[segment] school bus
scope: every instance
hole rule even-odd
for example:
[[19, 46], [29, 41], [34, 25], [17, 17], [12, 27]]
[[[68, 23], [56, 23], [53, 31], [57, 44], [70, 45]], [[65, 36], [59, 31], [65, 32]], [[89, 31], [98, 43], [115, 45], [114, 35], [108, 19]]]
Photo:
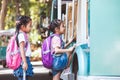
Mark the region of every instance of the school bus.
[[[120, 80], [120, 71], [119, 67], [120, 67], [119, 61], [120, 51], [120, 38], [119, 33], [120, 33], [119, 29], [120, 23], [120, 8], [119, 10], [120, 4], [120, 0], [54, 0], [52, 1], [51, 20], [52, 20], [56, 18], [58, 19], [62, 19], [65, 23], [66, 28], [66, 32], [63, 36], [64, 41], [66, 42], [70, 39], [71, 35], [72, 37], [76, 37], [76, 44], [77, 44], [74, 55], [73, 54], [73, 59], [71, 67], [71, 70], [74, 74], [74, 80]], [[56, 4], [57, 6], [54, 5]]]

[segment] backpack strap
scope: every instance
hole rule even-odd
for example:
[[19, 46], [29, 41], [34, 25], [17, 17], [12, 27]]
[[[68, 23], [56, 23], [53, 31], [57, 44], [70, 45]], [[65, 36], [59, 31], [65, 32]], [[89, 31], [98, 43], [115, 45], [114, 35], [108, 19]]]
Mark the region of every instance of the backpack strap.
[[16, 40], [18, 48], [19, 46], [18, 35], [19, 33], [16, 34]]

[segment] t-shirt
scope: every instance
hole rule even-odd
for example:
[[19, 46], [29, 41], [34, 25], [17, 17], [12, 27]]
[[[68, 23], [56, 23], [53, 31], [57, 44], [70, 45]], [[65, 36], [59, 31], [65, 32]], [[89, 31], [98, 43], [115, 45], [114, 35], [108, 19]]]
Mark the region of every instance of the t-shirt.
[[60, 47], [61, 49], [60, 41], [60, 37], [56, 36], [55, 35], [52, 39], [51, 46], [52, 51], [54, 51], [56, 47]]
[[57, 47], [61, 47], [60, 42], [60, 37], [56, 36], [55, 35], [52, 39], [52, 46], [53, 48]]
[[[24, 32], [23, 34], [22, 32], [18, 34], [18, 40], [20, 44], [23, 40], [24, 41], [26, 45], [26, 40], [25, 39]], [[28, 45], [26, 51], [26, 56], [29, 57], [31, 56], [31, 50], [29, 40], [27, 43]]]

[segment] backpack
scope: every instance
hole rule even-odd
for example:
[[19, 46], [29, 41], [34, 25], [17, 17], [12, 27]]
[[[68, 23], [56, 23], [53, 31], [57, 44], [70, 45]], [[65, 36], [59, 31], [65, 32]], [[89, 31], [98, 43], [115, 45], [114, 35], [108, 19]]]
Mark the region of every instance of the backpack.
[[52, 34], [54, 35], [51, 35], [44, 40], [42, 44], [41, 54], [42, 56], [42, 60], [43, 66], [49, 69], [52, 69], [53, 59], [53, 53], [51, 51], [51, 43], [52, 37], [57, 36], [59, 35], [56, 34]]
[[[6, 51], [6, 61], [7, 67], [14, 70], [18, 68], [21, 64], [22, 60], [19, 48], [16, 38], [17, 36], [17, 34], [14, 34], [11, 38], [8, 44]], [[25, 39], [27, 39], [27, 35], [24, 33], [23, 33], [25, 37]], [[25, 47], [27, 48], [27, 43]]]

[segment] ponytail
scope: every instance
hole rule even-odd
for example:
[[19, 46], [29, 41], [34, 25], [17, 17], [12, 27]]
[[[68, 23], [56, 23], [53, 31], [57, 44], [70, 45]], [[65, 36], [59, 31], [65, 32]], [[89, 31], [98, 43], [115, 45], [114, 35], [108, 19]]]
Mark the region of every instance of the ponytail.
[[31, 22], [31, 18], [27, 16], [18, 16], [16, 22], [16, 29], [15, 34], [16, 32], [16, 38], [17, 44], [19, 47], [18, 38], [19, 31], [22, 25], [25, 25], [26, 28], [27, 22], [28, 24], [30, 20]]
[[19, 34], [20, 26], [21, 26], [20, 22], [18, 23], [16, 23], [16, 32], [14, 33]]

